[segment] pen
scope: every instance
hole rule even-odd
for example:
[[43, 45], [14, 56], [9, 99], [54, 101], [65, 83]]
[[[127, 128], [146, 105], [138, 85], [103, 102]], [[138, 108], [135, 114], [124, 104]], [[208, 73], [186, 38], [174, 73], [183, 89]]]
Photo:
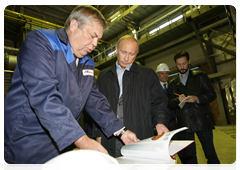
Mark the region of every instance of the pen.
[[175, 93], [174, 92], [175, 95], [180, 96], [179, 94]]

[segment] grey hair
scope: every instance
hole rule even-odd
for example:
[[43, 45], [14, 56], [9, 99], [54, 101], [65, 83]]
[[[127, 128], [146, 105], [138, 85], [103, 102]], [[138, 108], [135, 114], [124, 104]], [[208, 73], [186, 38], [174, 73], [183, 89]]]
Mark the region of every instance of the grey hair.
[[122, 37], [118, 40], [116, 47], [117, 45], [118, 50], [120, 45], [120, 44], [122, 41], [122, 40], [130, 38], [135, 40], [137, 44], [137, 54], [139, 51], [139, 43], [137, 39], [136, 39], [131, 35], [126, 35]]
[[107, 26], [107, 25], [104, 17], [99, 10], [90, 5], [80, 5], [76, 7], [75, 7], [67, 19], [64, 25], [66, 30], [68, 30], [69, 26], [70, 26], [70, 22], [75, 19], [77, 21], [79, 29], [81, 29], [84, 24], [89, 24], [90, 21], [94, 21], [100, 23], [105, 30]]

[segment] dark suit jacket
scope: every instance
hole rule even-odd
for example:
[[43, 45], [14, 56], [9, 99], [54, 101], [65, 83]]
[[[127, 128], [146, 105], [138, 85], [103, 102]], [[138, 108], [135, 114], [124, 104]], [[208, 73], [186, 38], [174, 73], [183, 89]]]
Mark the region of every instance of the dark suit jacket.
[[[185, 126], [189, 128], [186, 132], [192, 132], [199, 131], [210, 130], [214, 129], [214, 127], [210, 110], [209, 102], [213, 102], [216, 98], [216, 94], [212, 85], [208, 77], [204, 72], [200, 71], [195, 71], [189, 70], [189, 75], [185, 87], [181, 82], [178, 74], [174, 79], [173, 78], [170, 82], [168, 86], [169, 102], [169, 106], [174, 109], [176, 109], [177, 119], [178, 117], [178, 124], [180, 128]], [[196, 95], [199, 99], [199, 103], [185, 103], [185, 105], [182, 109], [178, 106], [179, 102], [178, 96], [174, 95], [174, 93], [183, 94], [186, 96], [191, 95]]]
[[[175, 109], [173, 109], [168, 106], [168, 109], [170, 113], [170, 115], [169, 115], [169, 124], [173, 118], [174, 119], [174, 116], [175, 116], [176, 112]], [[168, 100], [170, 100], [168, 99], [168, 89], [166, 89], [166, 91], [164, 90], [164, 87], [161, 85], [162, 88]], [[169, 82], [168, 82], [169, 83]], [[160, 84], [161, 84], [161, 83]], [[168, 127], [169, 128], [169, 127]], [[170, 129], [169, 129], [170, 130]], [[173, 129], [172, 130], [173, 130]]]
[[[123, 106], [124, 124], [127, 128], [135, 133], [139, 139], [143, 139], [154, 136], [154, 130], [155, 126], [159, 123], [168, 126], [168, 122], [169, 112], [167, 108], [168, 101], [162, 89], [158, 78], [156, 74], [152, 69], [138, 65], [134, 62], [131, 67], [129, 71], [127, 69], [124, 73], [123, 78]], [[111, 67], [107, 68], [100, 73], [96, 83], [99, 87], [99, 91], [105, 95], [115, 113], [116, 113], [120, 90], [116, 70], [116, 63]], [[111, 136], [108, 140], [103, 134], [102, 137], [102, 144], [108, 151], [111, 156], [114, 156], [115, 138]]]

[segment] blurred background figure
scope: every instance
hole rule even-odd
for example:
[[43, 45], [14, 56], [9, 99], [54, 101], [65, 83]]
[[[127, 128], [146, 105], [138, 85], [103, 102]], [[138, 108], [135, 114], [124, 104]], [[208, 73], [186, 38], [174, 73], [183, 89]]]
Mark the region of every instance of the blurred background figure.
[[[166, 98], [168, 98], [168, 78], [170, 70], [169, 69], [168, 65], [165, 63], [160, 63], [157, 67], [156, 72], [158, 76], [161, 86], [166, 95]], [[169, 118], [169, 127], [168, 125], [169, 130], [173, 130], [177, 128], [177, 120], [175, 114], [175, 110], [171, 109], [168, 105], [168, 109], [170, 113]]]

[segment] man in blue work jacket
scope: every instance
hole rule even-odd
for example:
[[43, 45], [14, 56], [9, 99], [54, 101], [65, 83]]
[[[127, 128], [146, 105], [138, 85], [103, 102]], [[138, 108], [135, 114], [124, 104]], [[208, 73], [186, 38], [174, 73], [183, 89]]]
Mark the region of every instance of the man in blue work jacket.
[[27, 36], [21, 47], [17, 58], [18, 62], [13, 76], [11, 85], [6, 96], [4, 106], [4, 158], [7, 163], [27, 164], [32, 163], [42, 164], [49, 160], [70, 149], [73, 144], [80, 149], [88, 149], [97, 150], [104, 153], [108, 153], [100, 144], [88, 137], [79, 125], [77, 121], [80, 117], [84, 108], [90, 115], [101, 127], [106, 136], [116, 135], [120, 135], [122, 141], [126, 144], [132, 143], [139, 140], [134, 133], [126, 129], [119, 119], [115, 115], [110, 106], [107, 100], [98, 90], [94, 83], [94, 62], [87, 54], [93, 50], [102, 36], [106, 25], [105, 19], [99, 11], [90, 6], [78, 6], [71, 13], [65, 24], [65, 30], [61, 28], [57, 30], [43, 29], [31, 31]]

